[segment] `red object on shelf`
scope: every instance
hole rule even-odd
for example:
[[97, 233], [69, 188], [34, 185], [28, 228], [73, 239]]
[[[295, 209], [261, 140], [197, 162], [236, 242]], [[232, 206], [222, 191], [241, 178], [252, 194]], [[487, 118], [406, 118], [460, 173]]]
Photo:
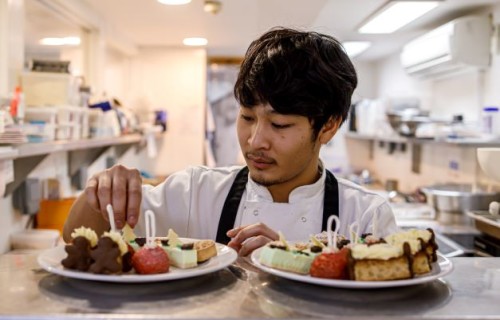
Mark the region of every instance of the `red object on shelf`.
[[21, 99], [21, 87], [19, 86], [18, 85], [15, 89], [13, 97], [10, 104], [10, 112], [12, 117], [16, 117], [17, 116], [17, 112], [20, 99]]

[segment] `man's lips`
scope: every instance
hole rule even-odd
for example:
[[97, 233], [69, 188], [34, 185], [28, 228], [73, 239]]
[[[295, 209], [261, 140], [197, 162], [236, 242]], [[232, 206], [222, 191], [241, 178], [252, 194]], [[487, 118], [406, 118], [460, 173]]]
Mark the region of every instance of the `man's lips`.
[[254, 162], [258, 163], [267, 164], [272, 164], [276, 162], [271, 158], [264, 157], [260, 156], [253, 155], [251, 154], [247, 154], [247, 159], [248, 159]]
[[252, 166], [259, 169], [264, 169], [268, 168], [274, 164], [276, 163], [273, 158], [263, 157], [259, 155], [247, 154], [246, 157]]

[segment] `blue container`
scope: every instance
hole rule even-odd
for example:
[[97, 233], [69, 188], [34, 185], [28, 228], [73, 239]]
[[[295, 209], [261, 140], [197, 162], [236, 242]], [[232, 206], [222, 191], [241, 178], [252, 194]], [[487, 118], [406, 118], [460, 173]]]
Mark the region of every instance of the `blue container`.
[[109, 101], [105, 101], [103, 102], [98, 103], [94, 104], [88, 106], [91, 108], [99, 108], [103, 110], [104, 112], [108, 111], [112, 109], [112, 106], [110, 102]]

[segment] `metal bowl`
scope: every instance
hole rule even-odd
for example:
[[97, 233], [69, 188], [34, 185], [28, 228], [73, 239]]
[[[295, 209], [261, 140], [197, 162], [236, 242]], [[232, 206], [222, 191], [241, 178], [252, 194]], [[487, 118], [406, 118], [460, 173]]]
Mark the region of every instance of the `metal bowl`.
[[410, 137], [414, 137], [419, 126], [423, 124], [432, 122], [430, 118], [426, 116], [420, 116], [404, 117], [400, 114], [396, 113], [387, 113], [386, 115], [389, 123], [394, 130], [400, 135]]
[[472, 225], [472, 219], [466, 213], [470, 211], [481, 210], [488, 210], [489, 204], [493, 201], [498, 201], [500, 198], [500, 193], [494, 192], [489, 192], [478, 190], [473, 190], [472, 185], [468, 184], [442, 184], [421, 188], [421, 191], [426, 195], [428, 205], [432, 206], [436, 211], [436, 220], [445, 225], [459, 225], [468, 226]]
[[468, 184], [442, 184], [421, 188], [421, 190], [426, 194], [428, 204], [434, 207], [437, 212], [442, 212], [462, 214], [472, 210], [488, 210], [489, 205], [492, 201], [496, 201], [500, 200], [500, 193], [496, 192], [490, 192], [478, 190], [473, 190], [472, 185]]

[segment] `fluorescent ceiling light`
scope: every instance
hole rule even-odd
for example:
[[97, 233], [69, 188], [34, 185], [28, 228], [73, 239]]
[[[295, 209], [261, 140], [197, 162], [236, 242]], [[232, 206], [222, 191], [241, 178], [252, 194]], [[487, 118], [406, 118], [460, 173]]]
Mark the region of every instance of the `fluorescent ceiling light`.
[[182, 5], [187, 4], [191, 2], [191, 0], [157, 0], [159, 3], [167, 5]]
[[54, 46], [64, 46], [62, 45], [78, 46], [81, 42], [80, 38], [78, 37], [64, 37], [60, 38], [54, 37], [48, 37], [40, 40], [39, 43], [43, 45]]
[[186, 38], [183, 40], [183, 44], [187, 46], [203, 46], [207, 45], [208, 42], [207, 39], [203, 38], [192, 37], [194, 38]]
[[360, 54], [370, 47], [371, 46], [371, 42], [365, 41], [347, 41], [342, 43], [343, 46], [348, 56], [352, 58]]
[[440, 1], [390, 1], [363, 25], [357, 30], [361, 33], [391, 33], [425, 14], [439, 5]]

